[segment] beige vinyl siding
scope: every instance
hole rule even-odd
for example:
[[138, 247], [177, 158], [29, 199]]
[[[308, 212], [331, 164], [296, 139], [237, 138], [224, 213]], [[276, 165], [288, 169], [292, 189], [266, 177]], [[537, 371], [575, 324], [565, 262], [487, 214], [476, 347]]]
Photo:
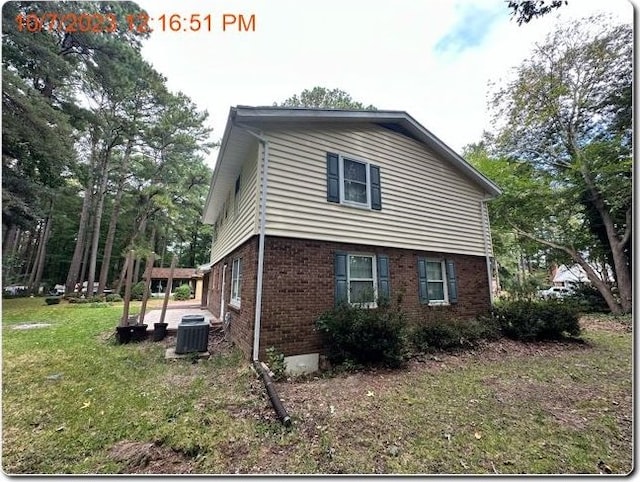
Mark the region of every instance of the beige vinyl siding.
[[[256, 148], [243, 165], [240, 177], [241, 181], [240, 185], [238, 206], [237, 213], [233, 209], [233, 197], [235, 189], [235, 181], [226, 195], [229, 212], [226, 220], [219, 224], [217, 236], [213, 238], [211, 253], [211, 262], [215, 263], [239, 246], [257, 232], [257, 199], [258, 185], [257, 162], [258, 155]], [[219, 216], [219, 220], [223, 218], [223, 212]]]
[[[270, 144], [269, 176], [266, 235], [272, 235], [345, 242], [477, 255], [485, 255], [485, 244], [480, 203], [484, 195], [481, 189], [466, 178], [456, 169], [440, 160], [422, 144], [405, 136], [379, 126], [345, 125], [302, 129], [290, 127], [266, 131]], [[326, 152], [333, 152], [366, 160], [380, 167], [382, 194], [382, 211], [355, 208], [328, 202], [326, 198]]]

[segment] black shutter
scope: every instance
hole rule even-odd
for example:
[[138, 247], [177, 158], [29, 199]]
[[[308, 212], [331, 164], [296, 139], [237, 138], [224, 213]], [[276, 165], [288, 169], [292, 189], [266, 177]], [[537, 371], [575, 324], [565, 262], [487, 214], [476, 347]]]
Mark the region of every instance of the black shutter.
[[429, 301], [428, 297], [427, 280], [426, 259], [419, 256], [418, 261], [418, 270], [419, 292], [419, 299], [420, 303], [427, 304]]
[[447, 278], [448, 288], [449, 303], [454, 304], [458, 302], [457, 283], [455, 265], [454, 260], [446, 260], [446, 274]]
[[327, 201], [338, 203], [340, 202], [339, 187], [339, 172], [338, 155], [333, 153], [327, 153], [326, 157], [327, 159]]
[[375, 210], [381, 210], [381, 190], [380, 173], [380, 169], [378, 166], [370, 165], [370, 177], [371, 199], [371, 208]]
[[390, 299], [389, 260], [388, 256], [382, 255], [377, 255], [377, 265], [378, 287], [378, 298], [383, 299], [388, 301]]
[[335, 287], [335, 304], [336, 306], [343, 302], [348, 302], [347, 266], [347, 253], [336, 252], [334, 256], [334, 265]]

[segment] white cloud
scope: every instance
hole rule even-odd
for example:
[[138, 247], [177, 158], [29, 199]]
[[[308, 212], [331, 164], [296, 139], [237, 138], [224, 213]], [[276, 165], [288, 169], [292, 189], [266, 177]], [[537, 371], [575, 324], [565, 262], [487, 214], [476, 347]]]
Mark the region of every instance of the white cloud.
[[[633, 7], [627, 0], [573, 0], [553, 13], [519, 27], [510, 19], [504, 0], [430, 0], [405, 0], [401, 2], [366, 2], [362, 0], [326, 0], [319, 2], [245, 0], [197, 1], [146, 0], [138, 3], [154, 17], [176, 13], [186, 18], [193, 13], [212, 14], [213, 26], [212, 32], [154, 32], [142, 52], [167, 79], [170, 89], [184, 91], [203, 109], [208, 109], [216, 140], [222, 136], [230, 105], [269, 105], [314, 86], [344, 89], [355, 99], [382, 109], [405, 110], [458, 152], [467, 144], [478, 140], [483, 130], [489, 128], [487, 109], [487, 84], [503, 77], [527, 55], [535, 41], [541, 42], [548, 31], [561, 19], [581, 17], [600, 10], [612, 12], [620, 19], [632, 23]], [[221, 31], [219, 19], [224, 12], [255, 16], [256, 32]], [[453, 42], [463, 41], [450, 53], [437, 53], [434, 47], [448, 38]], [[466, 34], [460, 22], [474, 12], [479, 16]]]

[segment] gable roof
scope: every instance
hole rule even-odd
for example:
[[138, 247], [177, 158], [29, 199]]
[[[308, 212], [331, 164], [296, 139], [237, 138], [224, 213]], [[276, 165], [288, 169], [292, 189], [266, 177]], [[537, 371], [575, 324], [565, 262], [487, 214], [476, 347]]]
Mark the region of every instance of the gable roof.
[[375, 111], [332, 109], [313, 109], [307, 108], [238, 106], [230, 108], [228, 119], [212, 178], [203, 216], [203, 222], [214, 223], [214, 214], [219, 211], [224, 200], [219, 198], [211, 199], [215, 186], [219, 181], [226, 186], [234, 182], [240, 171], [239, 163], [256, 140], [247, 130], [252, 127], [262, 128], [281, 123], [300, 123], [306, 126], [316, 123], [331, 123], [337, 125], [358, 122], [379, 125], [409, 137], [423, 144], [459, 170], [487, 193], [488, 197], [494, 197], [502, 193], [497, 185], [483, 175], [464, 159], [407, 113], [402, 111], [379, 110]]

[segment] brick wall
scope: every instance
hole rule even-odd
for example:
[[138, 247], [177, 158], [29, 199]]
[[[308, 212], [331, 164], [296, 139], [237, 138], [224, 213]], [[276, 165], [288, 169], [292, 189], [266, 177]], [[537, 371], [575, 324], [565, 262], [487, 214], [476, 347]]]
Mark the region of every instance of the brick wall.
[[[257, 253], [258, 239], [255, 235], [212, 267], [209, 285], [208, 308], [217, 318], [220, 314], [221, 290], [224, 290], [225, 304], [225, 313], [230, 313], [230, 327], [231, 339], [242, 351], [250, 359], [253, 346], [253, 331], [255, 312], [256, 280], [257, 270]], [[232, 264], [235, 258], [242, 258], [242, 279], [240, 291], [241, 302], [239, 309], [229, 304], [231, 296]], [[226, 263], [224, 286], [222, 286], [223, 268]]]
[[[266, 237], [260, 357], [266, 348], [273, 346], [287, 355], [321, 352], [321, 339], [314, 329], [314, 321], [325, 311], [334, 307], [334, 253], [338, 251], [383, 254], [389, 257], [391, 297], [394, 301], [402, 291], [402, 307], [411, 321], [425, 320], [439, 318], [471, 318], [490, 309], [490, 301], [485, 257], [444, 254], [395, 248], [377, 248], [371, 246], [276, 237]], [[440, 257], [454, 260], [458, 279], [458, 303], [450, 306], [428, 306], [420, 303], [418, 294], [417, 256]]]
[[[490, 302], [485, 257], [445, 254], [395, 248], [379, 248], [370, 246], [267, 236], [265, 243], [265, 256], [260, 347], [260, 359], [265, 359], [265, 349], [274, 346], [287, 356], [323, 351], [320, 336], [314, 329], [314, 322], [322, 313], [334, 307], [334, 253], [338, 251], [383, 254], [389, 257], [391, 299], [395, 301], [402, 292], [402, 307], [411, 321], [445, 318], [472, 318], [489, 310]], [[209, 308], [217, 317], [220, 310], [220, 290], [222, 266], [227, 264], [224, 289], [227, 308], [232, 317], [231, 330], [232, 338], [249, 359], [252, 351], [256, 284], [258, 238], [255, 236], [211, 268]], [[418, 294], [417, 256], [450, 258], [455, 262], [458, 281], [458, 303], [450, 306], [428, 306], [420, 303]], [[241, 290], [241, 310], [229, 306], [232, 262], [237, 257], [243, 257], [243, 278]]]

